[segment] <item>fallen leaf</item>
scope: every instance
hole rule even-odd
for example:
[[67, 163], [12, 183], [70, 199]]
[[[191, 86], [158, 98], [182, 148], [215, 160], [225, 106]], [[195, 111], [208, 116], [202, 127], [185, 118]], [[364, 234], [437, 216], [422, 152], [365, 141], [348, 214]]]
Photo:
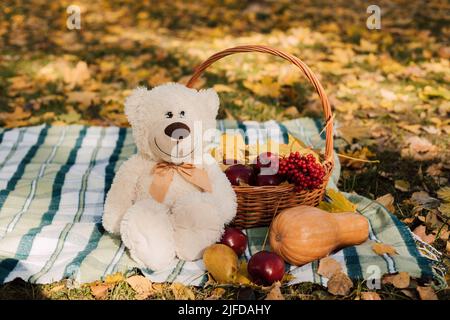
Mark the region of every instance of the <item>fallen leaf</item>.
[[191, 289], [180, 283], [173, 283], [170, 287], [175, 298], [175, 300], [195, 300], [195, 296]]
[[321, 201], [318, 207], [326, 211], [335, 213], [344, 212], [355, 212], [357, 208], [357, 205], [348, 200], [342, 193], [333, 189], [326, 189], [326, 197], [327, 201]]
[[392, 279], [392, 283], [395, 287], [400, 289], [404, 289], [408, 287], [410, 283], [410, 277], [409, 273], [405, 272], [399, 272], [398, 274], [394, 275], [394, 277]]
[[92, 294], [95, 298], [95, 299], [100, 300], [106, 298], [108, 291], [111, 287], [113, 285], [108, 284], [100, 283], [102, 284], [98, 284], [92, 285], [90, 286]]
[[364, 300], [381, 300], [381, 297], [377, 294], [379, 293], [373, 292], [362, 292], [361, 295], [361, 299]]
[[265, 299], [266, 300], [285, 300], [284, 296], [283, 295], [280, 289], [281, 285], [282, 284], [278, 281], [273, 284], [271, 289], [269, 293], [267, 295]]
[[450, 187], [444, 187], [437, 191], [437, 193], [438, 197], [444, 201], [446, 202], [450, 202]]
[[372, 245], [372, 249], [376, 254], [380, 255], [387, 254], [392, 256], [397, 254], [397, 252], [394, 247], [393, 247], [390, 245], [382, 243], [375, 243]]
[[395, 180], [395, 188], [403, 192], [408, 192], [410, 189], [410, 185], [408, 181], [404, 180]]
[[423, 241], [426, 243], [431, 244], [435, 241], [436, 237], [435, 235], [431, 234], [427, 235], [426, 232], [426, 227], [423, 225], [416, 227], [413, 232], [416, 235]]
[[138, 299], [145, 299], [151, 295], [152, 295], [153, 291], [152, 283], [150, 280], [143, 276], [139, 275], [134, 275], [134, 276], [127, 278], [126, 281], [133, 289], [136, 293]]
[[446, 251], [449, 255], [450, 253], [450, 241], [447, 241], [446, 246]]
[[317, 272], [318, 274], [327, 278], [330, 278], [335, 274], [342, 271], [342, 267], [338, 261], [337, 262], [334, 258], [328, 257], [324, 257], [326, 258], [321, 259], [319, 263], [318, 271]]
[[428, 287], [424, 287], [418, 286], [416, 289], [419, 294], [421, 300], [438, 300], [438, 298], [436, 294], [433, 289], [434, 288]]
[[418, 191], [420, 192], [414, 192], [411, 197], [411, 200], [413, 204], [422, 206], [423, 207], [429, 209], [433, 208], [437, 208], [439, 205], [439, 200], [430, 196], [427, 192], [423, 191]]
[[226, 292], [227, 291], [223, 288], [214, 288], [211, 293], [205, 300], [217, 300], [221, 298]]
[[353, 287], [353, 283], [349, 277], [345, 273], [341, 272], [338, 272], [332, 276], [327, 283], [328, 291], [329, 292], [334, 295], [339, 295], [344, 296], [349, 294], [352, 287]]
[[114, 284], [116, 283], [124, 280], [124, 277], [122, 273], [118, 272], [116, 273], [111, 275], [107, 275], [104, 282], [107, 284]]
[[70, 103], [75, 103], [79, 104], [82, 109], [84, 110], [90, 106], [92, 104], [98, 102], [98, 96], [96, 92], [82, 91], [77, 91], [75, 92], [71, 92], [67, 93], [67, 102]]
[[377, 198], [376, 197], [376, 201], [382, 205], [388, 210], [392, 213], [395, 213], [394, 201], [394, 197], [389, 193]]
[[404, 147], [401, 151], [401, 156], [405, 158], [412, 158], [418, 161], [426, 161], [434, 159], [439, 156], [439, 149], [428, 140], [425, 138], [415, 136], [407, 139]]
[[90, 78], [90, 73], [87, 64], [83, 61], [79, 61], [75, 67], [76, 68], [72, 68], [69, 66], [65, 65], [65, 66], [62, 71], [64, 80], [69, 86], [69, 88], [73, 88], [77, 85], [81, 85], [87, 80]]

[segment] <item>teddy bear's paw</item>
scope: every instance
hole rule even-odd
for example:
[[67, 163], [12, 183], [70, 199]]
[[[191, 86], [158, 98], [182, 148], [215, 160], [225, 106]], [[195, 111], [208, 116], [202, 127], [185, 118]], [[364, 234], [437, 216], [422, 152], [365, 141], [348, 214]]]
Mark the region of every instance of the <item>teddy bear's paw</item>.
[[222, 218], [215, 206], [206, 202], [194, 202], [180, 206], [175, 206], [172, 210], [172, 221], [174, 229], [174, 236], [177, 256], [184, 260], [192, 261], [200, 258], [205, 248], [219, 240], [224, 227]]
[[129, 250], [132, 258], [141, 265], [155, 271], [164, 269], [168, 267], [174, 262], [175, 256], [175, 245], [172, 225], [166, 210], [162, 210], [155, 212], [149, 208], [156, 209], [152, 206], [146, 205], [145, 200], [137, 203], [128, 210], [123, 219], [120, 228], [122, 239], [125, 245]]

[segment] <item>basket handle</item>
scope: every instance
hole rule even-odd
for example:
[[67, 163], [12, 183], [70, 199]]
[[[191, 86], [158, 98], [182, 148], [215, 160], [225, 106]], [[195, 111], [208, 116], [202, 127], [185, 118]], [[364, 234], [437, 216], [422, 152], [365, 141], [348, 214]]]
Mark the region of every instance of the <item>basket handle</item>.
[[188, 87], [192, 87], [195, 82], [210, 65], [219, 60], [225, 57], [236, 53], [253, 52], [258, 52], [265, 53], [280, 57], [290, 62], [299, 68], [315, 88], [320, 98], [325, 118], [326, 145], [325, 146], [325, 161], [333, 166], [334, 162], [333, 153], [333, 124], [332, 113], [329, 101], [321, 84], [315, 75], [305, 63], [298, 58], [292, 55], [270, 47], [261, 45], [243, 45], [226, 49], [216, 53], [195, 68], [194, 73], [186, 85]]

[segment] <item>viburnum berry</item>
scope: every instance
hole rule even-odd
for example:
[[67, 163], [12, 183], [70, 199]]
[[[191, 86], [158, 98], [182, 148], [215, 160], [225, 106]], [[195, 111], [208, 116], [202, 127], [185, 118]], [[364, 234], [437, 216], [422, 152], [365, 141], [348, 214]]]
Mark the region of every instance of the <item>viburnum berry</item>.
[[298, 152], [291, 153], [288, 157], [281, 158], [279, 164], [279, 174], [283, 176], [288, 181], [296, 186], [296, 191], [307, 190], [312, 190], [320, 187], [323, 182], [323, 180], [325, 173], [323, 166], [317, 162], [315, 157], [311, 154], [303, 156]]

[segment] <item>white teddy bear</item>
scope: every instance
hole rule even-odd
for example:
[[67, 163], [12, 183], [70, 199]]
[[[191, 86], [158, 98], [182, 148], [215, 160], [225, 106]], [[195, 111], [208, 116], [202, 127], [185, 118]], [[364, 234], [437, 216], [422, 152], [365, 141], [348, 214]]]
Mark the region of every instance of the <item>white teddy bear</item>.
[[205, 134], [215, 130], [215, 120], [220, 102], [217, 93], [212, 89], [198, 91], [175, 83], [170, 83], [150, 89], [140, 88], [135, 89], [125, 102], [125, 112], [131, 125], [138, 153], [122, 164], [117, 173], [106, 199], [103, 218], [103, 226], [109, 232], [120, 235], [132, 258], [142, 266], [155, 270], [161, 270], [170, 266], [176, 257], [191, 261], [200, 258], [204, 249], [220, 239], [225, 225], [233, 219], [236, 213], [236, 197], [227, 178], [211, 155], [206, 151]]

